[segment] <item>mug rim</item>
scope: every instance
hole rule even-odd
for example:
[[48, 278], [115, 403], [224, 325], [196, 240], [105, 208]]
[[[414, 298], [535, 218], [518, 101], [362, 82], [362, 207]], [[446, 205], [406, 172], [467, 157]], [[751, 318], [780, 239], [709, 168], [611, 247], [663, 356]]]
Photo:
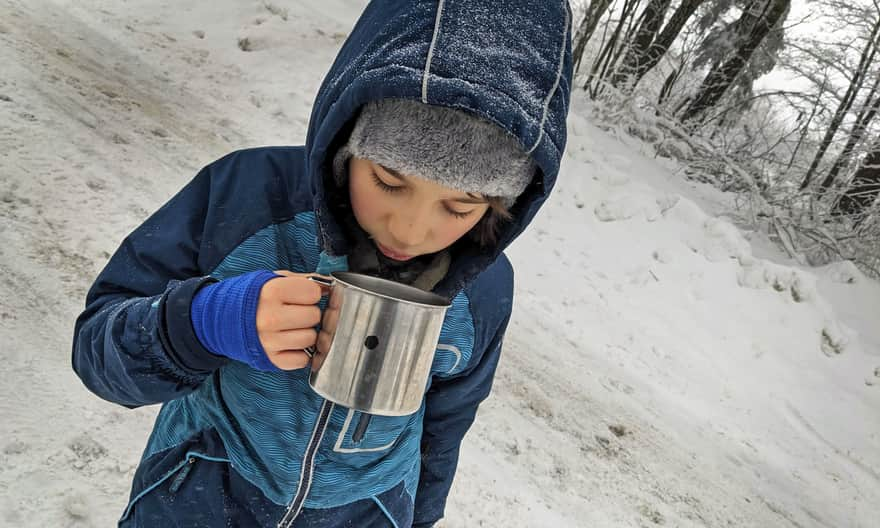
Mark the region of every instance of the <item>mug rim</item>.
[[[445, 309], [451, 307], [451, 302], [436, 294], [424, 291], [415, 287], [385, 279], [364, 274], [346, 271], [335, 271], [330, 273], [331, 277], [348, 287], [371, 295], [394, 301], [431, 309]], [[372, 289], [370, 283], [377, 283], [399, 291], [407, 297], [395, 296], [394, 292], [385, 292]]]

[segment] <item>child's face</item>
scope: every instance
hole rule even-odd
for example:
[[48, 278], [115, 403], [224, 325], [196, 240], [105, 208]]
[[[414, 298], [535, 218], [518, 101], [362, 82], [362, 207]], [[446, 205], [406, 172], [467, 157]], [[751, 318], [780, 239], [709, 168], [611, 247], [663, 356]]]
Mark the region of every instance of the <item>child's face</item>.
[[359, 224], [370, 236], [385, 256], [402, 262], [417, 256], [434, 253], [449, 247], [477, 224], [489, 208], [488, 203], [480, 196], [459, 191], [418, 177], [399, 174], [369, 160], [354, 157], [349, 164], [349, 193], [354, 214]]

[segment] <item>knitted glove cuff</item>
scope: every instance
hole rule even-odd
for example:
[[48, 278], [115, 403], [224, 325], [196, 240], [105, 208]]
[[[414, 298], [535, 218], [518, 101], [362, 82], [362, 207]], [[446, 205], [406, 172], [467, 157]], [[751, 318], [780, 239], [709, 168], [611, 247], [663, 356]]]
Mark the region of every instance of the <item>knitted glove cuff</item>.
[[256, 369], [266, 371], [275, 371], [280, 370], [270, 362], [260, 342], [256, 324], [256, 312], [261, 290], [265, 283], [280, 276], [270, 271], [260, 270], [235, 277], [205, 286], [197, 292], [191, 305], [191, 317], [196, 335], [205, 348], [212, 353], [245, 363]]

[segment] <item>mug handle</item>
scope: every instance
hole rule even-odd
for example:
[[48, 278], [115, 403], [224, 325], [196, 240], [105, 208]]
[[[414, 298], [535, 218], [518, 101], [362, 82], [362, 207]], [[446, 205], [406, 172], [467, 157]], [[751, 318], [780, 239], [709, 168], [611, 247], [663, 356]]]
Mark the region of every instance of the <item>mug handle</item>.
[[335, 284], [336, 280], [332, 278], [327, 278], [317, 275], [308, 275], [306, 279], [324, 286], [331, 287]]
[[[311, 275], [306, 277], [306, 279], [321, 285], [328, 287], [332, 287], [335, 283], [335, 279], [331, 278], [326, 278], [321, 276], [315, 275]], [[315, 346], [308, 346], [302, 350], [307, 354], [309, 358], [313, 358], [317, 351]]]

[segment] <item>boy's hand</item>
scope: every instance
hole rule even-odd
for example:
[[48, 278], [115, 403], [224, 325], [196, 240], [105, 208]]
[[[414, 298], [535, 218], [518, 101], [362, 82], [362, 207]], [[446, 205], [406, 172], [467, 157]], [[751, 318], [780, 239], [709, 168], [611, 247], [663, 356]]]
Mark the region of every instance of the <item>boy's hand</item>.
[[321, 312], [317, 304], [327, 288], [307, 279], [311, 274], [300, 274], [282, 270], [273, 272], [283, 277], [266, 282], [260, 292], [256, 315], [256, 326], [259, 338], [269, 360], [277, 367], [283, 370], [293, 370], [303, 368], [309, 363], [309, 356], [302, 349], [316, 344], [317, 332], [314, 327], [321, 322]]

